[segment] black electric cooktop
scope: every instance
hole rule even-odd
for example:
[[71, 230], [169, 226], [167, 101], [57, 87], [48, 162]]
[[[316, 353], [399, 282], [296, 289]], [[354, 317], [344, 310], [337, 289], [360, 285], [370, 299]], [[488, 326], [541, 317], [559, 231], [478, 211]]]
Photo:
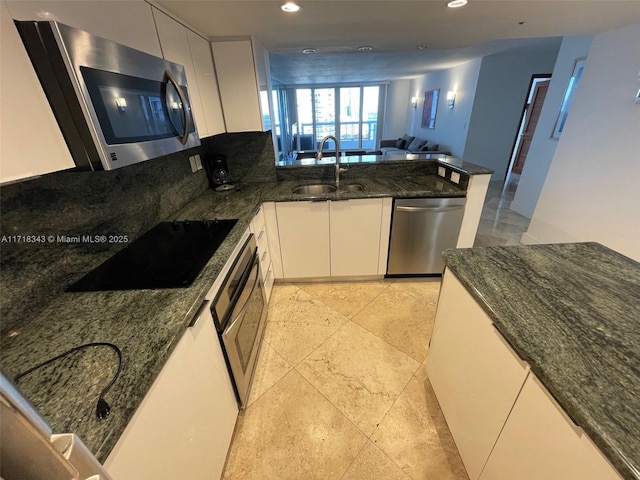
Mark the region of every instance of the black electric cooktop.
[[237, 219], [223, 220], [213, 220], [164, 222], [157, 225], [68, 288], [69, 292], [119, 290], [176, 288], [187, 287], [193, 282], [236, 223]]

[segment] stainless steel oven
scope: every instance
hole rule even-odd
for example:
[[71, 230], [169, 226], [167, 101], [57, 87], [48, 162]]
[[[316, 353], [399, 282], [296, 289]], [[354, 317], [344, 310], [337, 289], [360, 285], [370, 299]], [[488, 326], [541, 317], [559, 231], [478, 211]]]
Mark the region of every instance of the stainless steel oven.
[[255, 236], [251, 234], [238, 255], [216, 296], [211, 308], [216, 328], [221, 338], [227, 364], [231, 374], [240, 407], [245, 409], [266, 323], [266, 308], [263, 292], [257, 247]]

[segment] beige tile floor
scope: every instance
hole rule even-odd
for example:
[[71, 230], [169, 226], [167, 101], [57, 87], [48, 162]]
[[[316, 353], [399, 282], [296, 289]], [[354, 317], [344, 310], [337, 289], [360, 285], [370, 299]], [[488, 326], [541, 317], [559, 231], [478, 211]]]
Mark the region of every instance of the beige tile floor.
[[264, 340], [247, 409], [240, 414], [223, 477], [228, 480], [304, 480], [308, 479], [339, 480], [387, 480], [468, 479], [427, 377], [425, 363], [440, 283], [438, 278], [414, 281], [392, 280], [350, 283], [280, 284], [275, 285], [270, 303]]
[[[224, 476], [225, 480], [310, 480], [466, 480], [467, 476], [428, 379], [425, 363], [434, 317], [440, 281], [427, 279], [420, 281], [389, 280], [357, 283], [279, 284], [274, 287], [269, 309], [268, 323], [248, 406], [239, 417]], [[509, 209], [520, 177], [513, 174], [506, 183], [491, 182], [484, 206], [474, 246], [519, 244], [521, 235], [528, 229], [529, 220]]]

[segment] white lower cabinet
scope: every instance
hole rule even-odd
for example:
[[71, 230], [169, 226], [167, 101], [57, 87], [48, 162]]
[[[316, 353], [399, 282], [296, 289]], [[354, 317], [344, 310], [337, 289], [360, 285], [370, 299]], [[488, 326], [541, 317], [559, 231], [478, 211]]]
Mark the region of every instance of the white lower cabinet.
[[380, 244], [379, 240], [382, 221], [382, 198], [368, 199], [330, 202], [330, 233], [331, 255], [331, 276], [347, 276], [374, 275], [378, 274], [378, 267]]
[[[282, 277], [287, 278], [370, 276], [383, 274], [386, 264], [392, 198], [374, 198], [337, 201], [303, 202], [289, 202], [275, 203], [275, 207], [280, 258], [282, 265]], [[277, 261], [272, 254], [273, 263]]]
[[275, 204], [283, 273], [283, 278], [330, 277], [330, 246], [329, 223], [329, 202], [325, 201], [318, 202], [284, 202]]
[[431, 341], [427, 363], [429, 377], [470, 479], [478, 479], [528, 373], [528, 368], [504, 342], [487, 315], [469, 294], [461, 283], [449, 270], [445, 270], [436, 316], [436, 323]]
[[572, 422], [529, 369], [528, 365], [519, 359], [494, 326], [490, 318], [452, 272], [446, 268], [443, 278], [427, 363], [428, 375], [467, 472], [470, 480], [613, 480], [621, 478], [615, 469], [595, 446], [584, 432]]
[[534, 375], [530, 374], [518, 398], [480, 478], [482, 480], [618, 480], [622, 478], [591, 442], [584, 432], [571, 421]]
[[208, 480], [220, 478], [235, 425], [238, 412], [238, 406], [218, 338], [207, 302], [196, 323], [186, 331], [106, 461], [105, 466], [114, 480], [164, 480], [183, 478]]
[[250, 231], [254, 234], [257, 246], [257, 250], [261, 271], [265, 297], [265, 302], [268, 303], [273, 285], [274, 279], [271, 259], [269, 249], [268, 237], [263, 205], [262, 205], [252, 220], [250, 226]]

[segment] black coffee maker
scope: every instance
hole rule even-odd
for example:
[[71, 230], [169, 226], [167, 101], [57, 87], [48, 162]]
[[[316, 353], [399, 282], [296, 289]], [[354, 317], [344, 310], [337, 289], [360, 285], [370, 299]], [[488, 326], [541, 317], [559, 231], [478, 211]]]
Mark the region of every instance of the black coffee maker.
[[222, 191], [234, 189], [235, 187], [231, 182], [228, 169], [227, 158], [224, 154], [212, 153], [204, 155], [203, 163], [209, 182], [209, 186], [216, 191]]

